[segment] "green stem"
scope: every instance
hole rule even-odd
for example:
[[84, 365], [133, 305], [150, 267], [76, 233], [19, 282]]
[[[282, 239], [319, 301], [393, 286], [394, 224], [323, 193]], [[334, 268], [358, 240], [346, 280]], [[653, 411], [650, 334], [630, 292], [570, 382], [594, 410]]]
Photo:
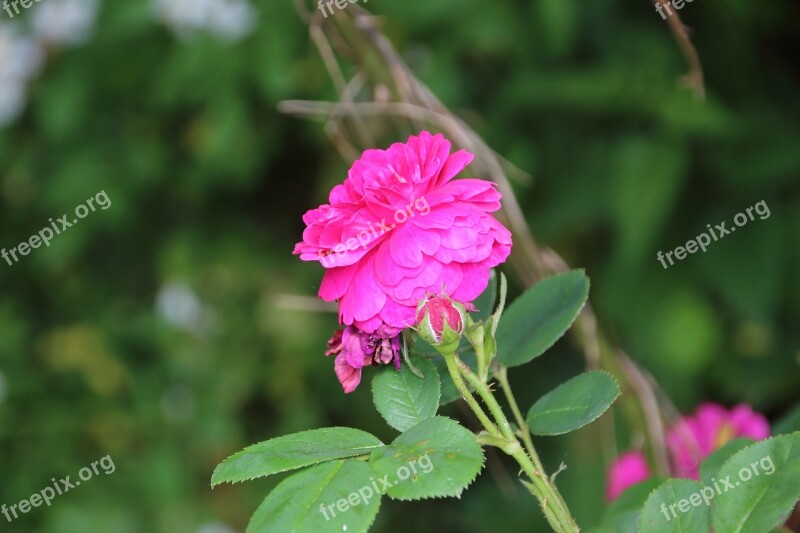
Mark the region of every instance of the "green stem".
[[450, 375], [455, 385], [461, 396], [467, 403], [476, 415], [487, 431], [492, 435], [499, 436], [500, 434], [497, 428], [488, 417], [472, 395], [458, 370], [456, 359], [457, 357], [455, 352], [444, 356]]
[[507, 375], [507, 367], [500, 365], [495, 365], [493, 373], [499, 383], [506, 399], [509, 404], [519, 429], [518, 434], [522, 439], [529, 454], [535, 465], [539, 470], [543, 470], [542, 466], [536, 453], [526, 421], [521, 412], [516, 401], [510, 386]]
[[514, 433], [500, 406], [486, 384], [479, 379], [465, 363], [456, 357], [456, 363], [461, 374], [476, 391], [481, 397], [488, 407], [493, 416], [498, 423], [502, 434], [507, 440], [516, 440]]
[[478, 369], [477, 367], [479, 375], [483, 381], [486, 381], [488, 374], [488, 363], [487, 365], [485, 350], [483, 344], [473, 344], [476, 356]]
[[[565, 503], [557, 488], [541, 468], [541, 463], [531, 443], [528, 451], [520, 444], [500, 406], [486, 383], [480, 380], [467, 365], [453, 353], [444, 355], [449, 371], [459, 391], [484, 424], [490, 435], [495, 438], [502, 437], [502, 442], [498, 441], [499, 447], [515, 459], [532, 483], [524, 483], [531, 493], [539, 499], [545, 516], [553, 529], [559, 533], [576, 533], [580, 530]], [[466, 386], [464, 379], [473, 387], [489, 408], [500, 429], [500, 434], [490, 420], [488, 427], [484, 421], [486, 415]], [[484, 442], [494, 440], [484, 438]]]

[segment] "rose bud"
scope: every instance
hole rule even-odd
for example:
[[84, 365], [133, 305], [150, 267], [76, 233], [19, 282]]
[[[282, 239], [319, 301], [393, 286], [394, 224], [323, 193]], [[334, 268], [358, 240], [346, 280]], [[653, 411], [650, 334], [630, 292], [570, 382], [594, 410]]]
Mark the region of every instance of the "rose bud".
[[427, 297], [418, 304], [416, 312], [416, 329], [422, 339], [437, 348], [440, 353], [451, 353], [456, 350], [468, 319], [465, 306], [446, 296], [433, 296]]

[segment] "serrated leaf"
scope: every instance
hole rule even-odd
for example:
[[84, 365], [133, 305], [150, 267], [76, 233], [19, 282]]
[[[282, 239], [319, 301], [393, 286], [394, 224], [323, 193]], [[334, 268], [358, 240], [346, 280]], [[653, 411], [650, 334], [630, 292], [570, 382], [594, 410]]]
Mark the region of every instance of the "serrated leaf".
[[274, 438], [251, 446], [233, 455], [218, 465], [212, 476], [212, 487], [223, 482], [238, 482], [265, 476], [322, 462], [368, 454], [383, 445], [377, 438], [366, 432], [351, 428], [333, 427], [312, 430]]
[[748, 438], [737, 438], [730, 441], [720, 448], [714, 451], [704, 459], [699, 469], [701, 481], [709, 486], [719, 470], [728, 459], [741, 450], [756, 442]]
[[414, 360], [415, 366], [425, 375], [424, 379], [415, 376], [407, 366], [403, 365], [399, 371], [392, 368], [387, 368], [377, 373], [372, 383], [373, 400], [377, 409], [390, 426], [400, 431], [404, 431], [418, 423], [435, 415], [439, 405], [440, 392], [441, 386], [438, 373], [434, 365], [428, 359], [418, 358]]
[[725, 462], [716, 475], [716, 486], [724, 485], [715, 498], [712, 509], [713, 530], [728, 533], [748, 533], [758, 531], [768, 531], [782, 523], [800, 498], [800, 431], [758, 442], [737, 453]]
[[544, 279], [526, 291], [509, 306], [503, 315], [497, 328], [498, 361], [508, 367], [522, 365], [541, 355], [563, 336], [578, 316], [588, 297], [589, 289], [589, 280], [582, 270], [575, 270]]
[[451, 419], [438, 416], [423, 421], [403, 433], [389, 445], [374, 451], [368, 463], [377, 476], [387, 480], [392, 486], [385, 492], [392, 498], [402, 500], [458, 496], [476, 477], [483, 465], [484, 459], [483, 451], [474, 434]]
[[626, 488], [609, 507], [602, 525], [617, 533], [636, 533], [642, 509], [647, 499], [652, 492], [666, 480], [663, 478], [651, 478]]
[[246, 529], [247, 533], [267, 533], [278, 532], [295, 533], [338, 531], [357, 533], [367, 532], [379, 509], [381, 496], [373, 489], [373, 472], [365, 462], [356, 460], [330, 462], [315, 466], [286, 478], [271, 492], [253, 515]]
[[532, 433], [538, 435], [558, 435], [572, 431], [584, 426], [593, 421], [605, 412], [620, 394], [619, 386], [611, 375], [603, 371], [592, 371], [580, 375], [564, 383], [538, 400], [530, 409], [526, 419]]
[[709, 531], [709, 509], [700, 496], [703, 486], [698, 482], [687, 479], [669, 479], [660, 485], [648, 498], [642, 510], [639, 523], [639, 532], [644, 533], [676, 533], [701, 532], [705, 533]]

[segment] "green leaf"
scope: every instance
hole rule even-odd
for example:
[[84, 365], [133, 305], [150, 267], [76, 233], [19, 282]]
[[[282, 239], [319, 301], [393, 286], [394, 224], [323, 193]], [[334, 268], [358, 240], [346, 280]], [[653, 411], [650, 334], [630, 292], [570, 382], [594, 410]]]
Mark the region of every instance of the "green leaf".
[[510, 367], [524, 364], [541, 355], [563, 336], [578, 316], [588, 297], [589, 281], [582, 270], [575, 270], [544, 279], [526, 291], [509, 306], [503, 315], [497, 328], [498, 362]]
[[666, 480], [663, 478], [651, 478], [626, 488], [609, 507], [605, 518], [602, 524], [617, 533], [636, 533], [641, 513], [641, 510], [650, 494]]
[[685, 479], [669, 479], [659, 486], [648, 498], [642, 510], [639, 525], [639, 531], [643, 533], [668, 533], [709, 532], [709, 508], [700, 495], [703, 486], [696, 481]]
[[703, 483], [709, 486], [719, 470], [728, 459], [741, 450], [756, 442], [748, 438], [737, 438], [730, 441], [720, 448], [714, 451], [704, 459], [700, 467], [700, 477]]
[[271, 492], [253, 515], [246, 529], [247, 533], [295, 532], [302, 533], [313, 531], [346, 531], [350, 533], [367, 532], [377, 514], [380, 503], [380, 493], [375, 491], [373, 484], [373, 474], [366, 462], [353, 460], [331, 462], [313, 467], [286, 478]]
[[605, 412], [620, 394], [619, 386], [611, 375], [603, 371], [592, 371], [580, 375], [564, 383], [538, 400], [530, 409], [526, 419], [532, 433], [538, 435], [557, 435], [573, 431], [592, 422]]
[[440, 391], [441, 387], [438, 373], [433, 363], [426, 359], [419, 358], [414, 361], [415, 366], [425, 375], [424, 379], [415, 376], [407, 366], [403, 365], [399, 371], [392, 368], [387, 368], [377, 373], [372, 383], [373, 400], [377, 409], [390, 426], [400, 431], [408, 429], [419, 422], [435, 415], [439, 405]]
[[368, 454], [383, 445], [375, 436], [360, 430], [341, 427], [333, 427], [307, 431], [279, 437], [250, 446], [226, 459], [216, 468], [212, 476], [212, 487], [224, 482], [238, 482], [265, 476], [322, 462]]
[[438, 416], [423, 421], [403, 433], [389, 445], [374, 451], [369, 463], [376, 475], [388, 481], [392, 486], [385, 492], [392, 498], [402, 500], [458, 496], [476, 477], [483, 465], [484, 459], [483, 451], [474, 434], [451, 419]]
[[748, 447], [731, 457], [718, 471], [714, 485], [720, 487], [712, 508], [712, 522], [715, 531], [730, 533], [768, 531], [782, 523], [800, 498], [800, 432], [760, 441]]

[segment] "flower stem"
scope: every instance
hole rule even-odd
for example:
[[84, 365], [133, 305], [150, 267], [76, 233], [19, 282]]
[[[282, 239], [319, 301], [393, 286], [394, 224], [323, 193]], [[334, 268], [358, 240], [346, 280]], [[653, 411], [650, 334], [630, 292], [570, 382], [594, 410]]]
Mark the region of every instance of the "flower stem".
[[465, 383], [458, 369], [456, 361], [457, 357], [455, 353], [443, 354], [451, 377], [455, 385], [461, 396], [467, 403], [476, 415], [487, 431], [494, 436], [501, 436], [497, 428], [477, 402]]
[[496, 365], [493, 370], [493, 374], [497, 379], [500, 384], [506, 399], [509, 404], [519, 429], [518, 434], [522, 439], [531, 458], [538, 469], [543, 470], [542, 466], [536, 453], [531, 438], [530, 431], [517, 403], [510, 386], [507, 376], [507, 367], [500, 365]]
[[[499, 404], [487, 384], [480, 379], [455, 353], [444, 355], [451, 376], [459, 391], [487, 429], [489, 436], [482, 439], [483, 443], [497, 446], [515, 459], [531, 481], [531, 483], [522, 482], [533, 495], [539, 499], [544, 514], [553, 529], [559, 533], [576, 533], [580, 530], [557, 488], [544, 471], [529, 436], [525, 441], [527, 450], [520, 444]], [[494, 425], [469, 391], [465, 379], [475, 390], [488, 407], [498, 426]], [[515, 414], [520, 411], [517, 405]], [[506, 394], [510, 396], [510, 388]], [[520, 413], [518, 419], [522, 419]]]

